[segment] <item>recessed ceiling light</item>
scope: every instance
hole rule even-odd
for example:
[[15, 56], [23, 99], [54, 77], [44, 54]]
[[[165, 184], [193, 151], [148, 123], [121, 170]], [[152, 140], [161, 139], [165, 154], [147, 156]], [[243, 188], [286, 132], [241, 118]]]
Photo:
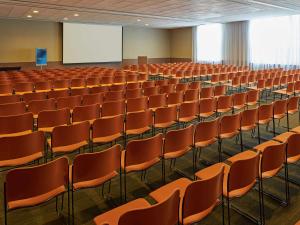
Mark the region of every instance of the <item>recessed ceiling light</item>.
[[38, 10], [34, 10], [33, 13], [38, 14], [40, 12]]
[[137, 19], [137, 22], [140, 22], [141, 20], [142, 19]]
[[149, 26], [149, 24], [145, 24], [145, 26]]
[[64, 20], [68, 20], [67, 16], [66, 18], [65, 16]]
[[76, 14], [73, 15], [76, 17], [78, 17], [80, 15], [76, 13]]
[[32, 18], [32, 15], [27, 15], [27, 18]]

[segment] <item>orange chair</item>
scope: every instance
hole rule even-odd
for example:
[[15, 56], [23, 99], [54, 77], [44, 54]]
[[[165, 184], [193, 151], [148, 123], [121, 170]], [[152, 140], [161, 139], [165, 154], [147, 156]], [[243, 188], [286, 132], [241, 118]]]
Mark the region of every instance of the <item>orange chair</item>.
[[65, 90], [69, 89], [70, 84], [69, 80], [65, 79], [61, 79], [63, 80], [54, 80], [53, 83], [53, 90]]
[[86, 87], [90, 88], [97, 87], [100, 83], [100, 79], [97, 77], [88, 77], [86, 80]]
[[30, 93], [34, 91], [34, 87], [33, 83], [29, 82], [22, 82], [20, 83], [16, 83], [14, 86], [14, 88], [15, 94], [20, 95], [22, 95], [26, 93]]
[[[194, 148], [196, 149], [195, 160], [195, 168], [197, 168], [197, 165], [198, 159], [201, 155], [202, 149], [207, 147], [215, 143], [218, 139], [218, 131], [219, 121], [220, 120], [216, 119], [214, 120], [205, 122], [201, 122], [196, 125], [194, 135]], [[199, 157], [198, 155], [199, 152]]]
[[127, 99], [138, 98], [143, 97], [142, 89], [140, 88], [136, 88], [138, 89], [130, 89], [126, 90], [125, 97]]
[[287, 114], [287, 100], [278, 100], [274, 102], [273, 103], [273, 117], [272, 115], [273, 123], [273, 134], [275, 137], [276, 133], [275, 119], [279, 120], [279, 121], [284, 118]]
[[155, 81], [153, 80], [149, 81], [146, 81], [142, 83], [142, 88], [145, 89], [146, 88], [155, 87]]
[[231, 111], [233, 106], [232, 96], [231, 95], [229, 96], [219, 96], [216, 102], [216, 112], [217, 116], [223, 114], [227, 113]]
[[199, 104], [199, 117], [200, 121], [202, 121], [212, 116], [216, 113], [216, 102], [215, 98], [207, 98], [203, 99], [200, 99]]
[[90, 88], [90, 92], [91, 94], [102, 93], [108, 92], [108, 86], [98, 86]]
[[189, 83], [178, 83], [176, 86], [176, 92], [180, 91], [185, 92], [187, 91], [189, 87], [188, 84]]
[[153, 95], [149, 96], [149, 106], [148, 104], [150, 110], [154, 111], [158, 108], [167, 106], [167, 95], [165, 94], [159, 94], [157, 95]]
[[188, 102], [186, 103], [191, 102], [198, 101], [199, 99], [199, 89], [189, 89], [185, 91], [184, 94], [184, 102]]
[[182, 91], [178, 91], [178, 92], [169, 93], [167, 97], [167, 105], [170, 106], [175, 106], [173, 105], [177, 106], [183, 103], [184, 100], [184, 96]]
[[33, 114], [31, 113], [25, 113], [25, 114], [6, 116], [0, 116], [0, 137], [7, 137], [25, 135], [33, 132]]
[[196, 89], [200, 90], [201, 88], [201, 82], [197, 81], [193, 81], [195, 82], [191, 82], [189, 85], [189, 89]]
[[75, 96], [79, 95], [81, 96], [89, 94], [89, 88], [74, 88], [76, 89], [71, 89], [71, 96]]
[[33, 113], [34, 119], [36, 119], [38, 118], [38, 114], [42, 111], [51, 110], [55, 110], [56, 108], [56, 104], [55, 99], [47, 99], [43, 100], [38, 100], [30, 101], [28, 104], [28, 111]]
[[166, 129], [177, 123], [177, 107], [175, 106], [169, 106], [171, 107], [166, 107], [158, 108], [154, 113], [154, 119], [153, 128], [156, 129], [162, 129], [164, 134], [168, 130]]
[[178, 116], [178, 123], [183, 123], [184, 127], [187, 123], [194, 121], [192, 120], [197, 119], [197, 117], [199, 114], [199, 103], [198, 101], [196, 102], [186, 102], [182, 103], [179, 107]]
[[260, 94], [259, 90], [251, 90], [247, 92], [247, 96], [246, 103], [247, 107], [252, 106], [254, 106], [260, 103], [259, 101], [260, 95]]
[[175, 92], [175, 85], [173, 84], [168, 84], [166, 85], [160, 86], [160, 93], [163, 94], [168, 94], [174, 92]]
[[292, 115], [298, 112], [299, 114], [298, 121], [300, 124], [300, 119], [299, 102], [299, 96], [294, 96], [290, 98], [287, 101], [287, 128], [289, 132], [290, 130], [290, 120], [289, 120]]
[[13, 115], [17, 115], [26, 113], [26, 106], [25, 102], [16, 102], [18, 103], [14, 103], [2, 104], [0, 106], [0, 116], [6, 116]]
[[102, 105], [104, 101], [104, 94], [100, 93], [94, 93], [96, 94], [91, 94], [83, 95], [82, 98], [82, 104], [83, 106], [88, 105], [98, 104]]
[[212, 87], [204, 87], [206, 88], [202, 88], [200, 94], [200, 98], [212, 98], [214, 95], [214, 88]]
[[35, 88], [35, 92], [47, 92], [51, 91], [52, 88], [51, 83], [50, 81], [39, 81], [41, 82], [37, 82], [34, 84]]
[[[70, 224], [69, 190], [69, 166], [67, 158], [63, 157], [42, 165], [31, 167], [20, 168], [12, 170], [7, 173], [6, 178], [4, 184], [4, 209], [5, 225], [7, 225], [7, 213], [10, 211], [15, 210], [20, 208], [24, 208], [36, 206], [46, 202], [51, 199], [56, 198], [56, 202], [58, 196], [68, 193], [68, 224]], [[55, 211], [58, 211], [57, 206]]]
[[51, 138], [47, 140], [47, 143], [50, 148], [51, 152], [51, 156], [53, 159], [54, 155], [54, 154], [61, 153], [65, 154], [66, 153], [70, 153], [76, 150], [79, 150], [89, 145], [90, 125], [91, 124], [87, 121], [84, 122], [70, 125], [66, 125], [54, 127], [52, 132], [51, 134]]
[[[111, 180], [116, 177], [117, 177], [121, 167], [121, 145], [116, 145], [101, 152], [93, 153], [87, 153], [78, 155], [74, 158], [73, 163], [70, 168], [71, 172], [70, 177], [71, 182], [72, 200], [72, 219], [74, 225], [74, 192], [84, 189], [89, 188], [94, 188], [102, 185], [103, 189], [106, 183], [109, 182], [109, 190], [110, 192]], [[120, 197], [122, 201], [122, 188], [121, 184], [122, 180], [121, 178], [122, 174], [120, 172]], [[102, 188], [102, 194], [104, 194]]]
[[29, 93], [23, 94], [23, 97], [22, 95], [23, 100], [26, 104], [27, 106], [30, 101], [39, 100], [44, 100], [48, 97], [47, 96], [45, 92], [32, 92], [34, 93]]
[[105, 102], [115, 101], [119, 101], [124, 99], [125, 98], [124, 93], [124, 91], [108, 91], [110, 92], [106, 92], [105, 97]]
[[232, 98], [233, 102], [232, 108], [233, 106], [233, 112], [235, 112], [235, 110], [242, 110], [246, 107], [247, 93], [245, 92], [241, 93], [237, 93], [233, 94]]
[[139, 82], [133, 82], [131, 83], [127, 83], [126, 89], [128, 90], [139, 89], [141, 88], [141, 83]]
[[70, 97], [66, 97], [58, 98], [57, 101], [57, 109], [69, 108], [71, 111], [72, 112], [74, 108], [81, 105], [81, 96], [68, 96]]
[[269, 124], [272, 120], [273, 114], [273, 104], [269, 104], [267, 105], [263, 105], [258, 108], [258, 121], [257, 125], [258, 131], [258, 140], [260, 144], [262, 139], [260, 133], [260, 125], [266, 125], [268, 129]]
[[13, 95], [1, 96], [0, 94], [0, 104], [4, 104], [13, 103], [20, 102], [21, 100], [21, 96], [17, 95]]
[[124, 186], [125, 202], [127, 198], [127, 185], [126, 178], [128, 173], [133, 172], [140, 171], [144, 171], [141, 177], [145, 179], [146, 171], [159, 162], [160, 162], [162, 154], [162, 145], [163, 143], [162, 134], [158, 134], [155, 136], [150, 138], [139, 140], [134, 140], [129, 142], [126, 147], [126, 151], [122, 151], [122, 168], [124, 172]]
[[48, 98], [52, 98], [57, 99], [63, 97], [68, 97], [69, 95], [69, 90], [67, 89], [63, 90], [53, 90], [49, 92], [48, 93]]
[[222, 160], [222, 144], [223, 140], [232, 138], [238, 135], [240, 131], [240, 114], [232, 114], [234, 115], [224, 116], [219, 120], [218, 139], [219, 147], [218, 145], [219, 151], [219, 162], [223, 161]]
[[146, 111], [144, 110], [148, 109], [148, 98], [146, 97], [138, 97], [140, 98], [136, 98], [128, 99], [126, 105], [126, 111], [127, 113], [131, 112], [135, 112]]
[[85, 121], [89, 121], [91, 125], [97, 118], [101, 117], [100, 116], [100, 105], [96, 104], [92, 105], [80, 106], [78, 106], [74, 108], [72, 115], [72, 123], [77, 123]]
[[1, 150], [0, 155], [0, 167], [14, 167], [24, 165], [44, 157], [45, 153], [44, 148], [44, 133], [39, 131], [19, 136], [9, 137], [4, 137], [0, 138], [0, 146]]
[[194, 129], [194, 125], [191, 125], [186, 128], [175, 130], [168, 131], [165, 136], [163, 148], [163, 153], [162, 157], [163, 161], [163, 179], [165, 183], [165, 160], [171, 160], [171, 165], [175, 167], [176, 159], [181, 157], [187, 153], [191, 150], [193, 150], [193, 171], [195, 171], [195, 154], [193, 146], [194, 144], [193, 139]]
[[46, 133], [52, 133], [54, 127], [59, 126], [66, 125], [70, 124], [70, 110], [67, 108], [63, 108], [65, 109], [56, 110], [52, 110], [42, 111], [38, 114], [37, 127], [39, 131], [42, 131]]
[[252, 109], [248, 109], [242, 112], [241, 112], [240, 133], [240, 140], [241, 150], [242, 152], [244, 148], [243, 139], [243, 132], [247, 132], [250, 131], [252, 132], [252, 136], [254, 136], [255, 128], [257, 127], [258, 123], [258, 109], [256, 108]]
[[124, 116], [122, 115], [118, 115], [118, 116], [102, 118], [98, 119], [95, 120], [92, 125], [92, 139], [91, 137], [92, 145], [92, 152], [94, 144], [101, 144], [115, 141], [119, 138], [123, 136], [124, 130]]
[[159, 86], [154, 86], [152, 87], [143, 87], [144, 96], [149, 96], [147, 97], [154, 95], [158, 95], [159, 93]]
[[101, 110], [101, 117], [105, 117], [103, 118], [109, 117], [113, 117], [119, 115], [124, 115], [125, 111], [125, 100], [123, 100], [119, 101], [107, 102], [103, 103]]
[[13, 94], [13, 86], [10, 84], [0, 84], [0, 96], [8, 96]]
[[70, 88], [73, 89], [81, 89], [85, 87], [86, 86], [85, 79], [81, 78], [73, 78], [75, 79], [71, 79], [70, 82]]
[[214, 89], [214, 97], [218, 97], [226, 95], [227, 90], [227, 86], [223, 85], [218, 85], [220, 86], [215, 86]]

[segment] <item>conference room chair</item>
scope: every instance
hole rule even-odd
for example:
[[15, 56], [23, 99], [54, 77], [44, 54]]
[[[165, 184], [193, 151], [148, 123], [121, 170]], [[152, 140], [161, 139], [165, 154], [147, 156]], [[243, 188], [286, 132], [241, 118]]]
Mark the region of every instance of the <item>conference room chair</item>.
[[199, 89], [189, 89], [185, 91], [184, 94], [184, 102], [189, 103], [187, 102], [192, 102], [200, 100], [199, 99]]
[[73, 96], [79, 95], [81, 96], [89, 94], [89, 88], [74, 88], [76, 89], [71, 89], [70, 93], [72, 97]]
[[232, 111], [233, 105], [233, 96], [231, 95], [227, 96], [223, 95], [224, 96], [219, 96], [216, 101], [216, 115], [218, 116], [229, 112]]
[[172, 84], [175, 85], [175, 89], [176, 87], [179, 83], [179, 79], [174, 78], [170, 78], [168, 81], [168, 84]]
[[88, 77], [86, 80], [86, 87], [91, 88], [96, 87], [100, 84], [100, 80], [99, 77]]
[[14, 86], [14, 90], [15, 94], [20, 95], [22, 95], [26, 93], [30, 93], [34, 91], [34, 84], [30, 82], [23, 82], [19, 83], [15, 83]]
[[39, 112], [38, 116], [37, 125], [38, 130], [47, 133], [52, 133], [53, 129], [58, 126], [69, 125], [70, 123], [70, 109], [66, 108], [62, 108], [64, 109], [52, 110], [48, 110]]
[[149, 96], [149, 100], [148, 104], [149, 110], [150, 108], [153, 112], [154, 111], [158, 108], [167, 106], [167, 95], [165, 94], [156, 94], [158, 95], [153, 95]]
[[236, 92], [234, 91], [239, 91], [241, 87], [241, 77], [239, 76], [234, 76], [231, 78], [231, 82], [227, 85], [230, 87], [230, 91]]
[[195, 102], [185, 102], [181, 104], [178, 108], [178, 122], [180, 126], [180, 123], [183, 123], [183, 126], [186, 126], [187, 123], [191, 122], [197, 118], [199, 114], [199, 102], [197, 101], [193, 101]]
[[104, 101], [104, 94], [102, 93], [97, 93], [93, 94], [87, 94], [82, 96], [82, 104], [83, 106], [97, 104], [102, 105]]
[[155, 85], [158, 86], [162, 87], [163, 86], [168, 85], [168, 79], [164, 79], [162, 80], [157, 80], [155, 81]]
[[240, 113], [236, 113], [238, 114], [229, 115], [221, 117], [219, 121], [218, 134], [218, 146], [219, 158], [219, 162], [223, 161], [223, 160], [222, 153], [223, 155], [222, 145], [223, 141], [227, 139], [230, 139], [236, 136], [240, 133]]
[[232, 102], [233, 100], [232, 106], [232, 110], [233, 112], [241, 110], [244, 110], [246, 106], [247, 97], [247, 93], [245, 92], [241, 92], [243, 93], [236, 93], [232, 95]]
[[144, 89], [152, 87], [155, 87], [155, 81], [153, 80], [149, 80], [151, 81], [146, 81], [142, 83], [142, 88]]
[[111, 184], [111, 180], [115, 178], [119, 175], [120, 183], [120, 200], [122, 200], [122, 186], [121, 184], [122, 180], [121, 178], [122, 174], [120, 169], [121, 167], [121, 150], [122, 150], [120, 145], [115, 145], [115, 146], [97, 153], [85, 153], [75, 156], [73, 163], [70, 167], [70, 173], [72, 206], [72, 224], [75, 224], [75, 202], [74, 193], [89, 188], [96, 188], [102, 185], [102, 194], [104, 198], [104, 187], [106, 183], [109, 183], [109, 194], [110, 192]]
[[[286, 143], [280, 143], [272, 141], [269, 141], [255, 147], [253, 148], [260, 153], [259, 175], [260, 182], [262, 195], [261, 194], [262, 202], [262, 212], [263, 224], [265, 223], [264, 212], [264, 193], [271, 197], [275, 200], [279, 201], [281, 205], [287, 206], [289, 203], [289, 184], [287, 171], [286, 164]], [[285, 201], [276, 196], [267, 192], [264, 192], [264, 188], [263, 181], [270, 178], [274, 177], [279, 174], [283, 167], [285, 170]]]
[[87, 121], [75, 124], [58, 126], [54, 127], [50, 138], [47, 139], [47, 143], [49, 148], [50, 148], [51, 158], [55, 157], [56, 154], [66, 154], [71, 153], [77, 150], [80, 152], [81, 148], [84, 150], [84, 146], [85, 147], [89, 145], [90, 133], [90, 123]]
[[195, 127], [195, 131], [193, 136], [194, 140], [195, 156], [195, 169], [197, 169], [197, 165], [199, 161], [201, 158], [201, 154], [203, 149], [217, 142], [218, 140], [218, 133], [219, 119], [215, 119], [210, 121], [198, 123]]
[[166, 85], [160, 86], [160, 93], [163, 94], [168, 94], [174, 92], [175, 92], [175, 85], [173, 84], [168, 84]]
[[71, 96], [58, 98], [57, 101], [57, 109], [69, 108], [71, 111], [72, 114], [74, 108], [81, 105], [82, 97], [77, 95], [75, 96]]
[[116, 225], [130, 225], [134, 224], [153, 225], [170, 225], [177, 224], [179, 221], [180, 191], [176, 190], [169, 195], [165, 196], [164, 200], [157, 204], [151, 205], [145, 199], [141, 198], [134, 200], [100, 215], [94, 218], [93, 222], [97, 225], [105, 224]]
[[199, 81], [194, 81], [190, 83], [189, 84], [189, 89], [194, 89], [201, 90], [201, 82]]
[[183, 103], [184, 99], [184, 95], [182, 91], [177, 91], [179, 92], [173, 92], [168, 94], [167, 97], [167, 105], [170, 106], [178, 106]]
[[138, 89], [127, 89], [125, 93], [125, 97], [126, 99], [135, 98], [139, 98], [143, 96], [143, 90], [140, 88], [136, 88]]
[[189, 83], [179, 83], [177, 84], [176, 85], [176, 89], [175, 87], [176, 91], [176, 92], [180, 91], [184, 92], [188, 90], [189, 88]]
[[145, 79], [146, 81], [146, 77], [141, 76], [138, 74], [127, 74], [126, 77], [126, 82], [127, 84], [131, 83], [135, 83], [139, 81], [141, 82]]
[[296, 95], [300, 93], [300, 81], [299, 80], [295, 82], [294, 90], [295, 94]]
[[110, 75], [107, 76], [107, 75], [103, 76], [102, 76], [100, 81], [100, 85], [103, 86], [109, 86], [114, 83], [114, 77]]
[[280, 88], [284, 88], [287, 84], [288, 83], [287, 80], [287, 76], [282, 76], [280, 79]]
[[108, 86], [95, 86], [97, 87], [93, 87], [89, 88], [90, 92], [90, 94], [103, 93], [107, 92], [109, 91]]
[[165, 107], [157, 108], [157, 109], [154, 113], [154, 120], [153, 125], [154, 131], [155, 133], [155, 129], [162, 129], [163, 133], [165, 134], [168, 128], [169, 128], [177, 123], [177, 107], [175, 106], [167, 106], [169, 107]]
[[51, 98], [57, 99], [59, 98], [66, 97], [70, 96], [69, 90], [67, 89], [63, 90], [52, 90], [47, 93], [48, 95], [49, 100]]
[[73, 124], [78, 123], [85, 121], [89, 121], [90, 125], [91, 124], [95, 121], [94, 120], [100, 117], [100, 105], [98, 104], [93, 104], [95, 105], [78, 106], [73, 109], [72, 118], [72, 122]]
[[216, 99], [214, 98], [204, 98], [199, 100], [199, 120], [202, 121], [211, 117], [216, 113]]
[[126, 88], [126, 84], [114, 84], [110, 86], [109, 87], [109, 92], [116, 92], [121, 91], [125, 92]]
[[116, 84], [123, 84], [121, 85], [126, 84], [126, 75], [115, 75], [113, 78], [113, 83]]
[[124, 135], [124, 115], [119, 115], [115, 116], [103, 118], [100, 118], [95, 120], [92, 125], [92, 134], [91, 138], [92, 146], [92, 152], [93, 150], [94, 145], [99, 144], [111, 143], [112, 144], [115, 140], [115, 142]]
[[143, 181], [146, 179], [146, 173], [150, 168], [156, 164], [161, 161], [162, 153], [163, 138], [162, 134], [157, 134], [156, 136], [144, 139], [138, 140], [133, 140], [128, 143], [124, 151], [122, 151], [122, 161], [121, 165], [123, 170], [124, 176], [124, 189], [125, 201], [127, 201], [127, 173], [142, 171], [142, 175], [141, 177]]
[[35, 100], [28, 102], [28, 104], [27, 108], [29, 112], [33, 113], [34, 120], [38, 118], [38, 114], [43, 111], [50, 110], [55, 110], [56, 108], [56, 103], [55, 99], [47, 99], [43, 100]]
[[212, 87], [203, 87], [205, 88], [201, 88], [200, 94], [200, 98], [212, 98], [214, 95], [214, 88]]
[[255, 105], [260, 104], [259, 100], [260, 96], [260, 92], [257, 90], [248, 90], [250, 91], [246, 92], [247, 94], [246, 101], [246, 105], [248, 109], [249, 107], [250, 106], [257, 106]]
[[274, 95], [274, 100], [276, 97], [275, 95], [278, 94], [282, 97], [281, 98], [282, 100], [283, 96], [290, 98], [288, 97], [295, 95], [295, 83], [288, 83], [286, 88], [278, 90], [273, 91]]
[[24, 113], [24, 114], [5, 116], [0, 116], [0, 137], [5, 137], [18, 136], [27, 134], [32, 133], [33, 129], [33, 114], [31, 113]]
[[217, 97], [218, 99], [218, 97], [226, 95], [227, 90], [227, 86], [223, 85], [218, 85], [214, 87], [214, 97]]
[[160, 90], [159, 86], [155, 86], [151, 87], [143, 87], [143, 91], [144, 95], [145, 96], [149, 97], [153, 95], [158, 95], [159, 93], [159, 88]]
[[0, 157], [0, 168], [8, 168], [21, 166], [26, 164], [31, 163], [37, 160], [38, 161], [45, 156], [44, 141], [44, 133], [40, 131], [36, 132], [30, 133], [24, 135], [8, 137], [4, 137], [0, 138], [0, 146], [1, 150]]
[[135, 112], [146, 111], [144, 110], [148, 109], [148, 98], [144, 96], [144, 97], [131, 98], [127, 99], [126, 104], [126, 113]]
[[126, 88], [128, 90], [137, 89], [141, 88], [141, 83], [139, 82], [129, 82], [131, 83], [127, 83]]
[[287, 101], [287, 128], [289, 132], [290, 128], [290, 117], [294, 114], [298, 112], [299, 114], [298, 119], [298, 123], [300, 123], [300, 119], [299, 102], [299, 96], [294, 96], [290, 98]]
[[195, 152], [193, 147], [194, 143], [193, 139], [194, 129], [194, 125], [191, 125], [187, 127], [186, 128], [168, 131], [165, 136], [163, 144], [163, 152], [162, 156], [163, 170], [163, 180], [165, 184], [166, 176], [166, 168], [165, 163], [166, 160], [170, 160], [170, 164], [173, 169], [175, 167], [176, 159], [181, 157], [183, 156], [192, 150], [193, 152], [192, 156], [193, 168], [194, 173], [195, 171]]
[[219, 75], [219, 84], [223, 85], [228, 83], [229, 80], [228, 73], [223, 73]]
[[48, 92], [52, 89], [52, 85], [50, 81], [38, 81], [40, 82], [35, 82], [34, 84], [34, 88], [35, 92]]
[[243, 139], [243, 132], [247, 132], [251, 131], [251, 135], [253, 138], [255, 130], [258, 125], [258, 109], [256, 108], [252, 109], [248, 109], [240, 113], [241, 117], [240, 128], [240, 140], [241, 150], [242, 152], [244, 148]]
[[[68, 224], [70, 224], [69, 189], [69, 169], [68, 158], [63, 157], [44, 164], [32, 167], [27, 167], [10, 170], [6, 175], [4, 185], [4, 221], [5, 225], [8, 225], [8, 212], [18, 209], [32, 207], [45, 203], [54, 198], [58, 198], [61, 195], [63, 199], [65, 193], [67, 193], [68, 199]], [[58, 213], [58, 209], [56, 206], [56, 210]]]
[[[258, 152], [247, 150], [232, 157], [227, 159], [223, 164], [224, 166], [223, 192], [225, 200], [226, 198], [227, 216], [227, 224], [230, 225], [231, 223], [231, 207], [238, 213], [246, 216], [242, 209], [235, 207], [232, 203], [232, 199], [240, 198], [244, 196], [254, 187], [258, 180], [259, 176], [259, 164], [260, 156]], [[262, 205], [260, 185], [259, 186], [258, 196], [259, 198], [259, 209], [261, 213], [261, 205]], [[262, 217], [260, 213], [260, 218], [256, 219], [251, 217], [251, 220], [258, 224], [262, 224]], [[247, 219], [251, 216], [247, 214]]]
[[52, 84], [52, 89], [55, 90], [68, 90], [70, 86], [70, 80], [66, 79], [62, 79], [60, 80], [54, 80]]
[[108, 91], [110, 92], [106, 92], [105, 95], [105, 102], [117, 101], [125, 99], [125, 98], [124, 94], [125, 95], [124, 91]]
[[101, 113], [101, 117], [111, 117], [119, 115], [123, 115], [125, 112], [126, 108], [125, 100], [121, 100], [119, 101], [105, 102], [102, 104]]
[[47, 99], [47, 94], [44, 92], [33, 92], [31, 93], [27, 93], [22, 95], [23, 102], [24, 101], [26, 104], [27, 106], [30, 101], [39, 100], [43, 100]]
[[74, 78], [70, 80], [70, 89], [81, 89], [85, 87], [86, 85], [85, 79], [83, 78]]
[[20, 102], [21, 100], [21, 96], [19, 95], [8, 95], [6, 96], [0, 96], [0, 104], [4, 104], [13, 103]]
[[260, 133], [260, 126], [262, 125], [266, 125], [266, 129], [268, 129], [269, 125], [269, 124], [272, 120], [273, 116], [273, 104], [266, 104], [268, 105], [263, 105], [259, 106], [258, 111], [258, 122], [257, 126], [258, 130], [258, 142], [261, 143], [261, 138], [262, 140]]
[[15, 115], [23, 114], [27, 111], [25, 102], [15, 102], [17, 103], [0, 104], [0, 116], [4, 116]]
[[0, 84], [0, 96], [5, 96], [12, 95], [13, 93], [13, 86], [10, 84]]
[[277, 135], [276, 134], [276, 129], [275, 120], [278, 120], [278, 125], [279, 127], [280, 120], [287, 116], [287, 101], [286, 99], [284, 100], [278, 100], [274, 102], [273, 103], [273, 117], [272, 115], [273, 123], [273, 136]]
[[219, 83], [219, 74], [212, 74], [210, 80], [205, 81], [205, 83], [209, 84], [213, 86]]

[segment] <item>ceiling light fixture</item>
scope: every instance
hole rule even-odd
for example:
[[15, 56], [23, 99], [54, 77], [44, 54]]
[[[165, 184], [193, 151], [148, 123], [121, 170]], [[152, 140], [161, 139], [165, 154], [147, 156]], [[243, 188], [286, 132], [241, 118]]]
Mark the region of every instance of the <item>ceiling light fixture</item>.
[[33, 13], [38, 14], [40, 12], [38, 10], [34, 10]]
[[32, 15], [27, 15], [27, 18], [32, 18]]
[[145, 24], [145, 26], [149, 26], [149, 24]]
[[137, 22], [141, 22], [141, 19], [137, 19]]
[[248, 0], [249, 3], [252, 3], [262, 5], [271, 7], [281, 9], [292, 11], [297, 12], [298, 10], [293, 9], [285, 7], [272, 4], [267, 3], [254, 0]]
[[73, 15], [76, 17], [78, 17], [80, 15], [76, 13], [76, 14]]

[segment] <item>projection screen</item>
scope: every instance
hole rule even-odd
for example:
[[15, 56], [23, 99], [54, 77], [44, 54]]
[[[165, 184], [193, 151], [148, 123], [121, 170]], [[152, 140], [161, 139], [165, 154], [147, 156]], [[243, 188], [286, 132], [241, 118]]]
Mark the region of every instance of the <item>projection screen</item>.
[[95, 24], [66, 23], [65, 23], [63, 23], [63, 64], [82, 63], [91, 63], [114, 62], [118, 62], [122, 61], [122, 26], [101, 25]]

